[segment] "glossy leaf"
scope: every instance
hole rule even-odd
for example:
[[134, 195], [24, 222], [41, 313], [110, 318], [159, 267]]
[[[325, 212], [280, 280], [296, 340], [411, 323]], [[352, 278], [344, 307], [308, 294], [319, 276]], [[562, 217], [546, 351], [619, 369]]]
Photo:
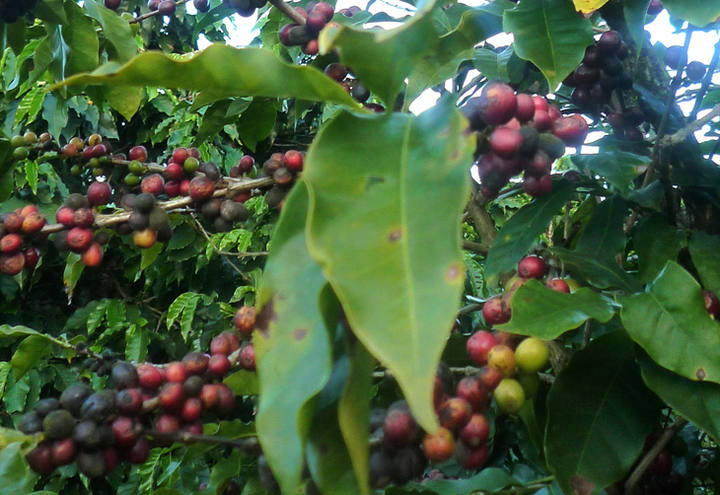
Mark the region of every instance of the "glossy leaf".
[[356, 342], [348, 351], [348, 356], [350, 363], [346, 384], [338, 404], [337, 413], [340, 430], [350, 458], [361, 493], [365, 495], [369, 494], [368, 465], [369, 447], [367, 437], [369, 423], [370, 403], [367, 399], [371, 394], [372, 380], [372, 374], [375, 364], [375, 360], [362, 345], [360, 342]]
[[66, 3], [66, 10], [68, 17], [68, 22], [67, 26], [63, 26], [62, 35], [64, 41], [67, 45], [69, 52], [64, 74], [69, 75], [91, 70], [97, 67], [98, 63], [99, 41], [95, 28], [91, 19], [86, 16], [82, 8], [74, 3]]
[[[425, 89], [431, 86], [442, 83], [453, 76], [456, 72], [460, 63], [464, 60], [473, 58], [473, 46], [481, 41], [502, 31], [502, 10], [481, 6], [464, 12], [458, 25], [451, 31], [441, 36], [438, 41], [438, 46], [433, 55], [423, 57], [418, 60], [409, 76], [405, 97], [408, 102], [412, 101]], [[514, 6], [510, 1], [497, 2], [506, 8]]]
[[663, 5], [671, 15], [688, 21], [698, 27], [702, 27], [716, 20], [720, 15], [720, 4], [710, 1], [704, 2], [690, 2], [682, 0], [663, 0]]
[[575, 246], [575, 251], [587, 258], [605, 262], [609, 264], [614, 263], [615, 256], [619, 253], [623, 252], [626, 240], [623, 228], [627, 207], [625, 201], [617, 196], [612, 196], [601, 203], [594, 209], [590, 220]]
[[614, 316], [616, 309], [612, 300], [588, 288], [581, 288], [571, 294], [557, 292], [547, 288], [538, 281], [530, 280], [516, 291], [512, 298], [512, 318], [507, 324], [499, 325], [498, 329], [518, 334], [534, 336], [548, 341], [556, 338], [566, 331], [576, 328], [587, 320], [593, 318], [601, 322], [607, 322]]
[[634, 179], [646, 170], [651, 161], [649, 157], [621, 151], [605, 151], [594, 155], [579, 155], [571, 157], [572, 162], [582, 170], [596, 173], [607, 180], [619, 193], [626, 195], [631, 191]]
[[577, 274], [586, 280], [595, 287], [603, 289], [608, 288], [619, 288], [629, 292], [634, 292], [641, 288], [637, 280], [618, 266], [613, 260], [600, 260], [589, 258], [585, 255], [571, 250], [555, 247], [551, 251], [555, 254], [564, 262], [567, 269], [573, 274]]
[[102, 27], [104, 36], [111, 44], [114, 50], [112, 58], [121, 61], [127, 61], [137, 54], [138, 49], [129, 23], [115, 12], [102, 5], [96, 0], [84, 0], [83, 5], [88, 15], [96, 20]]
[[585, 48], [593, 43], [591, 22], [575, 12], [573, 6], [565, 0], [536, 0], [532, 2], [525, 1], [504, 13], [504, 30], [513, 34], [515, 51], [520, 58], [533, 62], [544, 74], [552, 90], [579, 65], [584, 56]]
[[692, 381], [669, 371], [657, 365], [649, 359], [645, 358], [640, 360], [642, 375], [646, 385], [674, 410], [710, 435], [716, 443], [720, 442], [720, 385], [713, 383]]
[[692, 234], [689, 244], [689, 248], [693, 263], [697, 269], [701, 280], [705, 288], [717, 294], [720, 294], [720, 259], [717, 254], [720, 253], [720, 236], [715, 235], [713, 236], [701, 231], [695, 231]]
[[492, 247], [489, 252], [485, 268], [486, 279], [489, 285], [497, 285], [498, 276], [515, 269], [517, 264], [533, 245], [536, 241], [539, 235], [545, 231], [553, 217], [559, 213], [566, 201], [570, 199], [574, 191], [572, 186], [565, 181], [561, 181], [553, 183], [553, 190], [550, 194], [536, 199], [524, 206], [509, 219], [497, 235]]
[[134, 116], [140, 106], [145, 92], [143, 88], [128, 86], [111, 86], [105, 89], [104, 94], [111, 106], [123, 116], [128, 121]]
[[647, 11], [650, 4], [651, 0], [625, 0], [623, 7], [626, 22], [631, 36], [636, 45], [637, 46], [641, 46], [644, 41], [644, 28], [647, 17]]
[[407, 488], [414, 489], [424, 492], [428, 490], [432, 493], [443, 495], [469, 495], [479, 492], [491, 494], [512, 486], [523, 484], [504, 470], [496, 467], [486, 467], [474, 476], [464, 479], [450, 479], [432, 480], [426, 481], [421, 484], [415, 483], [408, 483]]
[[30, 469], [24, 458], [21, 448], [21, 443], [17, 442], [9, 444], [6, 448], [0, 450], [0, 483], [6, 493], [30, 493], [38, 478]]
[[633, 232], [633, 246], [638, 255], [639, 263], [639, 270], [638, 275], [641, 281], [646, 283], [655, 279], [668, 260], [675, 261], [682, 246], [681, 235], [674, 226], [668, 223], [661, 214], [652, 214], [639, 221]]
[[[341, 303], [354, 333], [365, 346], [396, 378], [419, 423], [429, 431], [438, 425], [431, 400], [434, 372], [452, 324], [463, 284], [463, 267], [460, 246], [460, 219], [468, 194], [467, 170], [471, 161], [472, 144], [464, 132], [466, 122], [453, 105], [446, 101], [419, 117], [403, 114], [360, 118], [343, 112], [319, 133], [309, 151], [304, 176], [311, 197], [308, 236], [310, 253], [318, 260]], [[430, 292], [422, 287], [434, 287]]]
[[327, 53], [334, 50], [338, 53], [341, 63], [351, 67], [354, 73], [372, 93], [376, 94], [388, 107], [392, 107], [396, 97], [402, 89], [405, 80], [425, 54], [430, 53], [437, 47], [440, 34], [433, 22], [432, 10], [434, 1], [422, 8], [407, 22], [396, 28], [388, 30], [360, 30], [347, 25], [329, 26], [321, 32], [319, 39], [321, 53]]
[[258, 48], [247, 48], [239, 49], [219, 44], [214, 44], [192, 56], [180, 59], [157, 52], [147, 52], [137, 56], [124, 65], [113, 62], [106, 63], [90, 73], [77, 75], [55, 85], [51, 89], [80, 84], [94, 85], [151, 86], [203, 91], [205, 103], [232, 96], [293, 97], [306, 100], [333, 102], [356, 108], [357, 104], [340, 85], [312, 67], [292, 65], [281, 60], [269, 50]]
[[52, 352], [53, 348], [52, 344], [44, 336], [38, 335], [30, 335], [23, 340], [17, 348], [10, 361], [14, 371], [14, 375], [16, 379], [20, 379], [27, 371], [34, 367], [46, 356]]
[[254, 339], [256, 351], [260, 398], [256, 425], [263, 451], [284, 493], [293, 492], [299, 486], [304, 462], [304, 445], [310, 424], [311, 407], [308, 403], [322, 388], [330, 377], [331, 353], [327, 331], [319, 307], [320, 293], [327, 284], [320, 267], [307, 253], [304, 227], [308, 206], [308, 195], [301, 181], [286, 199], [282, 216], [276, 230], [258, 297], [259, 319]]
[[576, 353], [568, 365], [558, 376], [553, 384], [548, 397], [548, 420], [545, 438], [545, 449], [548, 463], [565, 493], [594, 493], [624, 477], [635, 462], [642, 449], [645, 437], [652, 429], [659, 412], [659, 405], [653, 394], [645, 387], [634, 359], [633, 343], [624, 332], [614, 332], [595, 339], [584, 349]]
[[720, 325], [711, 319], [704, 307], [703, 298], [700, 286], [690, 274], [674, 261], [669, 261], [659, 275], [647, 288], [646, 292], [632, 295], [621, 300], [622, 306], [621, 317], [624, 326], [632, 338], [643, 347], [653, 360], [662, 366], [692, 380], [706, 380], [720, 383], [720, 356], [717, 351], [720, 347]]

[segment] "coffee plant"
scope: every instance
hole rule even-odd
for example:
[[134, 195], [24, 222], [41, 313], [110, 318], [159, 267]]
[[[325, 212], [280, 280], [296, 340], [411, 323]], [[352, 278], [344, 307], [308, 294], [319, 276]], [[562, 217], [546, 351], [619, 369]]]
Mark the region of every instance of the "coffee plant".
[[[272, 0], [0, 0], [0, 492], [4, 494], [243, 494], [634, 495], [715, 494], [720, 484], [720, 169], [717, 164], [720, 130], [719, 40], [709, 64], [697, 60], [697, 42], [720, 37], [720, 2], [666, 0], [515, 0], [346, 3]], [[645, 26], [660, 17], [683, 44], [652, 43]], [[238, 16], [252, 17], [254, 39], [247, 47], [234, 47]]]

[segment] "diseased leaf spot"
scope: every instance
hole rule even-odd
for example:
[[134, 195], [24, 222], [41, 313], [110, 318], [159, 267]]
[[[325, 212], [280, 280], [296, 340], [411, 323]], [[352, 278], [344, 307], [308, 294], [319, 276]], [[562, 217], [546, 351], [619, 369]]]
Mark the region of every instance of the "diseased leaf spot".
[[461, 270], [458, 263], [452, 263], [449, 267], [446, 272], [446, 277], [449, 282], [456, 282], [461, 274]]
[[265, 304], [257, 315], [255, 325], [258, 332], [265, 338], [269, 338], [269, 327], [271, 322], [277, 320], [277, 314], [274, 308], [274, 296]]
[[402, 229], [398, 228], [390, 232], [389, 236], [388, 237], [390, 242], [397, 242], [402, 236]]
[[574, 494], [579, 495], [590, 495], [594, 491], [595, 485], [591, 482], [585, 478], [581, 476], [576, 474], [571, 477], [570, 481], [570, 485], [572, 489]]
[[701, 381], [705, 379], [707, 375], [706, 374], [705, 370], [703, 368], [699, 368], [696, 372], [696, 376], [699, 381]]
[[294, 330], [293, 334], [293, 338], [298, 341], [302, 340], [307, 334], [307, 329], [301, 328], [303, 329], [298, 329]]

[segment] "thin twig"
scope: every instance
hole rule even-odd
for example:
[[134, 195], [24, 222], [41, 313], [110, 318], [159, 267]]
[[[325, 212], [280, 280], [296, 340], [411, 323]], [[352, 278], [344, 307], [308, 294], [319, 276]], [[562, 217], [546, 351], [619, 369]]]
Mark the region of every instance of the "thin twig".
[[488, 250], [487, 246], [481, 243], [476, 242], [467, 240], [463, 240], [463, 244], [462, 245], [463, 249], [470, 251], [476, 252], [482, 254], [487, 254]]
[[703, 81], [700, 89], [696, 96], [696, 100], [692, 111], [690, 115], [690, 120], [695, 120], [702, 104], [705, 95], [711, 83], [716, 68], [720, 59], [720, 39], [716, 44], [711, 61], [707, 68], [707, 72]]
[[[153, 17], [160, 14], [159, 10], [155, 10], [142, 15], [129, 21], [128, 23], [131, 24], [138, 23], [148, 18]], [[176, 3], [176, 7], [181, 5], [189, 1], [190, 0], [178, 0]]]
[[632, 472], [625, 484], [625, 495], [632, 495], [635, 491], [639, 482], [645, 473], [657, 456], [665, 447], [675, 435], [678, 432], [689, 422], [684, 417], [678, 417], [672, 425], [664, 430], [660, 437], [657, 441], [643, 457]]
[[711, 121], [720, 114], [720, 104], [716, 104], [711, 110], [711, 111], [700, 119], [694, 120], [681, 129], [674, 133], [663, 137], [660, 141], [660, 146], [666, 147], [674, 145], [682, 142], [691, 134]]
[[269, 0], [269, 3], [278, 9], [282, 13], [289, 18], [295, 23], [299, 25], [304, 25], [306, 22], [305, 18], [292, 7], [290, 6], [282, 0]]
[[480, 193], [474, 194], [468, 204], [467, 211], [472, 219], [476, 229], [481, 237], [481, 245], [485, 251], [489, 250], [493, 243], [497, 232], [493, 220], [485, 209], [485, 204], [484, 199]]
[[[193, 212], [191, 216], [199, 230], [216, 253], [221, 253], [221, 251], [215, 244], [212, 240], [209, 234], [202, 225], [202, 224], [197, 217], [197, 215]], [[250, 282], [252, 281], [238, 266], [225, 256], [227, 262], [245, 281]]]
[[[223, 197], [228, 195], [232, 192], [250, 190], [267, 186], [274, 184], [274, 179], [271, 177], [264, 177], [256, 179], [245, 179], [228, 181], [228, 186], [214, 190], [213, 197]], [[131, 212], [123, 210], [112, 214], [99, 214], [95, 216], [95, 221], [94, 226], [97, 228], [107, 227], [128, 221], [131, 214]], [[186, 207], [192, 204], [193, 200], [188, 196], [181, 197], [158, 203], [160, 207], [167, 211], [170, 211]], [[49, 224], [42, 228], [42, 233], [47, 234], [59, 232], [68, 228], [60, 224]]]

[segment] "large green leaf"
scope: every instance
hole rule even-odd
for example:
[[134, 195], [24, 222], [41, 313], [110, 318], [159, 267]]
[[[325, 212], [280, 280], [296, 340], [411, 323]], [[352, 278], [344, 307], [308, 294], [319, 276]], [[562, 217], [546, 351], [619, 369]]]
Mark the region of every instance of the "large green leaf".
[[113, 62], [106, 63], [90, 73], [76, 75], [55, 85], [52, 89], [79, 84], [100, 85], [151, 86], [202, 91], [206, 103], [232, 96], [294, 97], [307, 100], [333, 102], [356, 108], [357, 104], [342, 87], [313, 67], [292, 65], [283, 61], [269, 50], [258, 48], [235, 48], [222, 44], [213, 44], [204, 50], [185, 58], [172, 57], [160, 52], [147, 52], [137, 56], [124, 65]]
[[627, 207], [625, 201], [618, 196], [612, 196], [601, 203], [594, 209], [590, 221], [575, 245], [575, 251], [587, 258], [605, 262], [609, 264], [615, 263], [615, 256], [624, 250], [626, 239], [623, 229], [624, 220]]
[[633, 343], [624, 332], [614, 332], [600, 337], [575, 355], [553, 384], [548, 397], [548, 420], [545, 438], [545, 448], [548, 464], [565, 492], [587, 495], [597, 492], [626, 475], [642, 450], [645, 437], [653, 428], [659, 409], [658, 401], [644, 385], [635, 361]]
[[557, 292], [547, 288], [537, 281], [531, 280], [518, 289], [512, 297], [512, 317], [509, 323], [497, 327], [502, 330], [518, 334], [534, 336], [547, 340], [555, 339], [563, 333], [577, 327], [585, 321], [592, 318], [602, 322], [608, 322], [615, 314], [615, 305], [612, 300], [588, 288], [581, 288], [571, 294]]
[[365, 495], [369, 494], [369, 475], [368, 458], [369, 454], [368, 435], [370, 407], [370, 402], [366, 399], [371, 395], [372, 379], [372, 372], [376, 362], [359, 341], [355, 343], [348, 350], [348, 356], [350, 363], [346, 384], [339, 401], [337, 413], [340, 430], [350, 457], [361, 492]]
[[46, 356], [51, 353], [53, 346], [46, 338], [40, 335], [30, 335], [21, 342], [11, 359], [11, 363], [15, 374], [16, 379], [20, 379], [28, 370], [32, 368]]
[[640, 220], [634, 229], [633, 234], [633, 245], [639, 259], [639, 270], [638, 275], [641, 281], [645, 283], [654, 280], [668, 260], [676, 260], [682, 245], [681, 236], [676, 227], [672, 225], [660, 214], [654, 213]]
[[13, 494], [30, 493], [38, 478], [30, 469], [24, 458], [22, 450], [22, 444], [19, 442], [15, 442], [0, 450], [0, 483], [4, 493]]
[[571, 3], [566, 0], [533, 0], [522, 2], [512, 9], [504, 12], [504, 29], [514, 35], [514, 48], [518, 56], [535, 64], [543, 73], [547, 79], [551, 89], [557, 88], [564, 78], [578, 66], [584, 57], [585, 48], [593, 42], [591, 21], [576, 13]]
[[69, 49], [69, 53], [65, 70], [65, 75], [70, 75], [91, 70], [97, 67], [98, 63], [99, 41], [95, 28], [91, 19], [85, 15], [83, 9], [73, 2], [69, 2], [66, 6], [66, 11], [68, 14], [68, 24], [62, 27], [62, 36]]
[[[642, 46], [644, 39], [644, 28], [647, 15], [647, 11], [650, 4], [651, 0], [625, 0], [623, 7], [626, 22], [631, 36], [636, 46]], [[641, 50], [638, 50], [636, 55], [640, 55]]]
[[700, 286], [691, 275], [675, 262], [669, 261], [653, 283], [648, 285], [646, 292], [632, 295], [621, 300], [623, 307], [621, 313], [622, 322], [631, 337], [660, 365], [692, 380], [707, 380], [720, 383], [720, 325], [711, 319], [704, 307], [703, 298]]
[[697, 269], [698, 273], [703, 284], [707, 289], [717, 294], [720, 294], [720, 258], [717, 253], [720, 253], [720, 236], [715, 235], [713, 236], [701, 231], [695, 231], [692, 234], [689, 244], [689, 248], [693, 263]]
[[643, 379], [647, 386], [657, 394], [660, 398], [681, 415], [691, 421], [710, 435], [716, 443], [720, 443], [720, 385], [713, 383], [692, 381], [671, 372], [657, 365], [648, 358], [640, 360]]
[[[502, 24], [501, 20], [502, 10], [486, 6], [481, 6], [464, 12], [458, 25], [451, 31], [439, 37], [437, 49], [432, 53], [418, 60], [409, 76], [405, 97], [407, 102], [413, 101], [424, 89], [444, 82], [455, 74], [460, 63], [464, 60], [473, 58], [473, 47], [481, 41], [502, 31]], [[500, 2], [504, 8], [509, 8], [515, 5], [507, 0]]]
[[127, 61], [137, 54], [138, 48], [133, 36], [130, 24], [113, 11], [100, 4], [95, 0], [85, 0], [83, 4], [88, 15], [96, 20], [103, 28], [103, 34], [111, 44], [115, 51], [113, 58], [123, 61]]
[[257, 355], [257, 365], [260, 388], [260, 399], [256, 422], [259, 438], [265, 455], [284, 493], [294, 493], [300, 482], [304, 461], [303, 448], [310, 424], [311, 408], [308, 403], [324, 386], [330, 374], [331, 364], [331, 352], [328, 335], [319, 307], [319, 296], [326, 283], [319, 265], [311, 259], [307, 251], [304, 231], [308, 200], [305, 185], [300, 181], [286, 200], [281, 219], [276, 230], [258, 298], [259, 315], [258, 330], [254, 339]]
[[493, 285], [497, 283], [499, 275], [515, 269], [518, 262], [528, 251], [536, 241], [539, 235], [545, 231], [553, 217], [560, 211], [565, 202], [569, 200], [574, 191], [572, 185], [562, 180], [553, 184], [553, 191], [549, 194], [536, 199], [523, 207], [508, 220], [498, 234], [488, 255], [485, 269], [486, 279], [488, 283]]
[[642, 156], [627, 152], [619, 151], [604, 151], [600, 153], [592, 155], [577, 155], [571, 157], [571, 161], [582, 170], [593, 172], [598, 174], [604, 178], [620, 193], [624, 195], [629, 194], [632, 188], [634, 179], [646, 170], [651, 161], [649, 157]]
[[13, 175], [15, 164], [11, 157], [12, 149], [8, 139], [0, 138], [0, 204], [10, 198], [14, 186]]
[[405, 114], [365, 117], [342, 113], [319, 133], [309, 151], [304, 178], [308, 185], [311, 199], [308, 223], [308, 246], [313, 257], [320, 262], [344, 309], [352, 329], [364, 346], [389, 369], [397, 380], [419, 422], [425, 429], [432, 430], [438, 426], [431, 395], [435, 369], [453, 322], [463, 284], [463, 267], [460, 246], [460, 217], [469, 192], [467, 171], [471, 161], [472, 143], [465, 131], [466, 123], [452, 103], [446, 100], [419, 117]]
[[613, 261], [605, 261], [592, 258], [588, 258], [583, 254], [570, 250], [556, 247], [552, 248], [552, 252], [558, 256], [565, 264], [566, 269], [572, 274], [576, 274], [585, 279], [594, 286], [602, 289], [607, 288], [619, 288], [629, 292], [634, 292], [640, 289], [640, 286], [636, 279], [622, 269]]
[[480, 492], [484, 494], [493, 494], [511, 486], [523, 484], [503, 469], [495, 467], [486, 467], [476, 475], [465, 479], [447, 479], [431, 480], [421, 483], [408, 483], [409, 492], [414, 493], [420, 492], [425, 493], [429, 492], [441, 495], [465, 495], [474, 494]]
[[424, 8], [420, 10], [407, 22], [396, 28], [388, 30], [360, 30], [347, 25], [330, 26], [322, 31], [319, 38], [321, 53], [326, 53], [335, 50], [338, 54], [342, 63], [351, 67], [355, 75], [391, 109], [404, 84], [406, 79], [423, 56], [434, 51], [438, 44], [440, 35], [433, 21], [432, 10], [435, 2], [430, 0]]
[[669, 12], [673, 16], [686, 20], [700, 28], [716, 20], [720, 15], [720, 3], [713, 1], [708, 1], [690, 2], [686, 0], [663, 0], [663, 5]]

